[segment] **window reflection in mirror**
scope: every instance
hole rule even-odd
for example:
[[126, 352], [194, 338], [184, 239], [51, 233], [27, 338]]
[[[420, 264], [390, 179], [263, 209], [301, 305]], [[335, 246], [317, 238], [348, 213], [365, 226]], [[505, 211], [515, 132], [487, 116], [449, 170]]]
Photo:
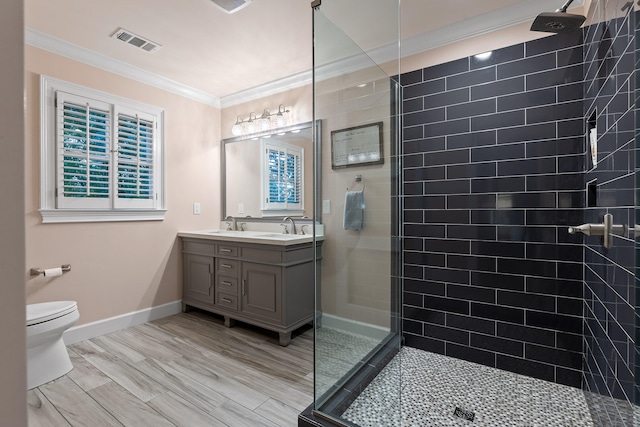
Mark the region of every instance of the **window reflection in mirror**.
[[222, 141], [222, 218], [227, 216], [260, 218], [280, 216], [313, 217], [312, 189], [313, 181], [313, 151], [311, 122], [278, 130], [278, 133], [229, 138]]

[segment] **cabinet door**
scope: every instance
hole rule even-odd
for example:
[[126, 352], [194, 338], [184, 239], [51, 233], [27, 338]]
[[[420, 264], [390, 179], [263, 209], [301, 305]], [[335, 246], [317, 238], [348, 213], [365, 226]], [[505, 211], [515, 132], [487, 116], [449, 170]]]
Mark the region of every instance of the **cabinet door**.
[[214, 259], [206, 256], [190, 254], [184, 254], [184, 299], [206, 303], [213, 304], [213, 285]]
[[281, 322], [282, 310], [282, 290], [281, 281], [282, 277], [281, 268], [276, 266], [245, 262], [242, 263], [241, 306], [241, 311], [252, 316], [274, 321]]

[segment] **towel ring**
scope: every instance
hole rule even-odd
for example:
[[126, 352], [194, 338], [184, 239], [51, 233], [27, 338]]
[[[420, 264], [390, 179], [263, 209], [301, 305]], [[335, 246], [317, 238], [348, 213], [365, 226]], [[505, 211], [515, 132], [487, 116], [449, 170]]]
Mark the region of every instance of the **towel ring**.
[[[365, 188], [365, 184], [362, 175], [356, 175], [354, 180], [357, 186], [358, 183], [362, 183], [362, 190], [360, 191], [364, 192]], [[347, 191], [353, 191], [348, 187], [347, 186]]]

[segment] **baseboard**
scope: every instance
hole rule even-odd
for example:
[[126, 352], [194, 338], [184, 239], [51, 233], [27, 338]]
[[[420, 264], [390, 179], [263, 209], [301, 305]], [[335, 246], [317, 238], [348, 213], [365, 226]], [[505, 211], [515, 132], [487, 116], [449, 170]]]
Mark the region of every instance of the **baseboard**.
[[328, 314], [322, 313], [321, 325], [328, 327], [342, 330], [351, 333], [360, 335], [381, 341], [382, 340], [387, 337], [390, 331], [386, 328], [371, 324]]
[[[63, 336], [65, 344], [68, 345], [109, 333], [122, 329], [165, 317], [175, 314], [180, 313], [182, 309], [182, 301], [178, 300], [173, 302], [105, 319], [73, 327], [66, 331]], [[80, 312], [82, 316], [81, 306], [80, 306]]]

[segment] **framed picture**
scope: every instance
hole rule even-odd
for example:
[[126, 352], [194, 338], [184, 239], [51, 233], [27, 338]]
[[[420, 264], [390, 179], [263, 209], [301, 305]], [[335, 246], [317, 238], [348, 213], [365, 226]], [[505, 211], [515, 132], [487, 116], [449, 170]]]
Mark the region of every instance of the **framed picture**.
[[355, 166], [384, 164], [382, 135], [383, 127], [382, 121], [377, 123], [337, 130], [331, 132], [332, 169], [337, 169]]

